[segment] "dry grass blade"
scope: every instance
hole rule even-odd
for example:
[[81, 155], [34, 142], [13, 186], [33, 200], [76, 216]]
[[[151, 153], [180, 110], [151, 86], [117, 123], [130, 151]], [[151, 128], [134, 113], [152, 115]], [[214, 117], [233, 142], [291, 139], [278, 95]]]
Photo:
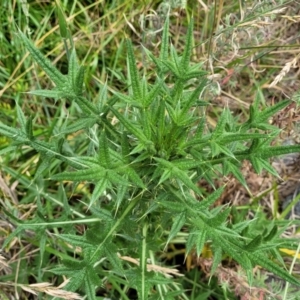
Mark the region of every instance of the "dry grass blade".
[[4, 270], [7, 274], [11, 269], [7, 262], [6, 263], [6, 258], [4, 256], [0, 255], [0, 271]]
[[[158, 272], [162, 274], [167, 277], [171, 277], [171, 275], [181, 276], [185, 276], [183, 274], [179, 273], [180, 272], [176, 269], [173, 269], [151, 264], [147, 264], [147, 270], [149, 271], [153, 271]], [[135, 264], [138, 265], [139, 265], [139, 260], [126, 256], [119, 256], [121, 259]]]
[[300, 56], [300, 54], [298, 54], [293, 60], [286, 63], [284, 67], [279, 74], [278, 74], [270, 85], [270, 87], [273, 87], [277, 85], [285, 76], [290, 70], [291, 68], [295, 68], [297, 67], [297, 63]]
[[[76, 293], [67, 291], [61, 289], [61, 286], [57, 287], [53, 287], [51, 283], [44, 282], [46, 283], [29, 284], [31, 285], [18, 284], [18, 285], [21, 289], [30, 293], [34, 295], [37, 295], [37, 293], [45, 293], [45, 294], [63, 299], [74, 300], [83, 299], [81, 296]], [[6, 283], [6, 285], [14, 285], [13, 283], [9, 284], [10, 283]]]

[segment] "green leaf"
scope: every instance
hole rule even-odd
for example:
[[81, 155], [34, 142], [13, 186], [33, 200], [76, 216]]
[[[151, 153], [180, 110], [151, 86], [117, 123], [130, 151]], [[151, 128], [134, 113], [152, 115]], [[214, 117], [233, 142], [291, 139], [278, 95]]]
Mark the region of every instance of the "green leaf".
[[158, 143], [160, 146], [161, 147], [163, 145], [165, 132], [165, 101], [161, 99], [159, 105], [157, 112], [156, 122], [157, 126], [157, 132], [156, 130]]
[[[119, 185], [117, 191], [117, 196], [115, 204], [116, 208], [116, 210], [117, 212], [120, 206], [123, 201], [124, 199], [125, 201], [125, 196], [129, 188], [129, 186], [127, 185]], [[125, 176], [126, 181], [127, 180], [127, 176]]]
[[84, 97], [80, 96], [78, 96], [74, 98], [76, 98], [76, 101], [79, 106], [85, 113], [89, 114], [93, 114], [97, 116], [99, 115], [98, 109], [97, 108], [94, 104], [89, 101]]
[[263, 237], [264, 242], [268, 242], [274, 239], [277, 234], [278, 230], [278, 226], [276, 225], [274, 225], [271, 231], [270, 231], [268, 235]]
[[49, 77], [58, 87], [61, 86], [67, 82], [66, 77], [57, 70], [46, 57], [42, 54], [24, 34], [19, 30], [19, 35], [24, 44], [34, 59], [38, 64], [45, 72]]
[[113, 91], [114, 95], [116, 95], [116, 97], [117, 97], [121, 100], [128, 104], [132, 107], [140, 108], [144, 108], [143, 107], [142, 103], [139, 102], [134, 99], [133, 96], [128, 96], [123, 94], [116, 91]]
[[65, 172], [54, 175], [50, 178], [53, 180], [59, 180], [59, 181], [63, 180], [82, 181], [89, 180], [87, 181], [92, 181], [99, 180], [106, 176], [107, 170], [102, 167], [98, 166], [99, 167], [94, 167], [89, 169], [79, 170], [75, 172]]
[[74, 84], [73, 88], [76, 94], [76, 95], [81, 96], [83, 92], [83, 85], [84, 81], [85, 69], [83, 66], [80, 66], [77, 72], [75, 80], [75, 84]]
[[80, 236], [72, 234], [60, 234], [56, 236], [58, 237], [57, 238], [61, 239], [67, 243], [72, 245], [75, 247], [80, 247], [85, 249], [86, 248], [90, 248], [92, 245], [89, 241], [88, 242], [84, 236]]
[[[168, 16], [165, 20], [163, 31], [162, 39], [161, 44], [160, 52], [159, 57], [160, 61], [166, 61], [168, 60], [169, 40], [169, 20]], [[162, 69], [162, 73], [164, 73], [163, 71]]]
[[144, 109], [141, 112], [141, 122], [143, 126], [143, 132], [148, 140], [151, 140], [152, 135], [151, 124], [151, 118], [148, 110]]
[[193, 106], [198, 100], [200, 94], [204, 89], [205, 85], [207, 84], [207, 80], [205, 79], [203, 79], [197, 87], [191, 94], [188, 98], [184, 103], [183, 107], [182, 107], [180, 115], [180, 119], [182, 119], [184, 117], [186, 118], [187, 116], [186, 115]]
[[198, 234], [196, 238], [196, 249], [197, 257], [200, 257], [201, 254], [206, 241], [206, 231], [203, 230], [203, 231], [198, 232]]
[[291, 103], [291, 100], [282, 100], [284, 101], [280, 101], [274, 105], [265, 109], [257, 115], [256, 120], [255, 118], [255, 123], [262, 123], [267, 121], [270, 117], [274, 116], [277, 112], [281, 110], [287, 106]]
[[104, 192], [107, 188], [109, 186], [109, 182], [106, 177], [103, 177], [99, 179], [99, 180], [96, 184], [93, 191], [90, 201], [88, 209], [98, 200], [99, 200], [100, 196], [102, 196]]
[[219, 264], [221, 263], [222, 259], [222, 248], [217, 246], [218, 247], [213, 247], [213, 262], [210, 272], [210, 277], [212, 277], [212, 276], [215, 272]]
[[102, 220], [106, 221], [106, 223], [114, 221], [113, 220], [113, 218], [111, 212], [101, 207], [100, 209], [99, 206], [91, 206], [90, 211], [98, 218]]
[[63, 11], [60, 5], [59, 6], [59, 2], [56, 1], [55, 3], [56, 9], [57, 14], [59, 23], [60, 34], [62, 38], [67, 39], [68, 37], [68, 28], [65, 16], [64, 15]]
[[74, 48], [73, 48], [70, 55], [69, 59], [68, 70], [68, 80], [71, 84], [70, 85], [76, 96], [80, 96], [82, 95], [82, 91], [84, 78], [84, 70], [85, 70], [83, 66], [79, 66], [76, 55], [76, 52]]
[[[92, 300], [97, 300], [98, 297], [96, 297], [95, 292], [95, 283], [93, 283], [93, 281], [90, 276], [90, 273], [88, 272], [86, 272], [86, 277], [84, 279], [84, 285], [85, 293], [87, 297], [87, 299]], [[100, 280], [99, 278], [98, 281]]]
[[63, 97], [65, 95], [62, 92], [56, 89], [50, 90], [45, 89], [43, 90], [35, 90], [27, 92], [29, 94], [39, 96], [46, 98], [59, 99]]
[[136, 136], [140, 141], [144, 142], [148, 142], [148, 141], [146, 137], [142, 131], [134, 125], [127, 119], [116, 110], [112, 107], [111, 106], [111, 110], [122, 124], [123, 124], [128, 131]]
[[[167, 70], [171, 71], [171, 73], [172, 73], [178, 78], [182, 77], [181, 76], [180, 71], [178, 69], [178, 64], [172, 63], [174, 62], [166, 61], [162, 61], [162, 62], [165, 66]], [[173, 49], [173, 47], [170, 48]], [[173, 53], [172, 51], [171, 53]], [[178, 61], [178, 58], [177, 59]]]
[[275, 146], [265, 147], [261, 152], [260, 156], [262, 157], [260, 158], [269, 158], [281, 155], [287, 154], [300, 152], [300, 145], [291, 145], [287, 146]]
[[263, 240], [262, 234], [261, 236], [260, 234], [258, 235], [249, 243], [244, 247], [246, 248], [248, 252], [252, 252], [257, 250], [257, 249], [261, 244]]
[[197, 126], [195, 134], [193, 140], [196, 139], [200, 140], [201, 142], [202, 137], [206, 124], [206, 118], [205, 116], [201, 116], [200, 121]]
[[73, 48], [71, 51], [70, 56], [68, 62], [68, 77], [67, 75], [69, 82], [71, 82], [74, 89], [75, 85], [76, 77], [79, 67], [79, 65], [78, 63], [76, 54], [76, 50]]
[[98, 154], [99, 161], [102, 166], [106, 168], [110, 168], [111, 166], [111, 161], [109, 151], [108, 143], [105, 131], [102, 131], [100, 135], [99, 142], [99, 156]]
[[128, 167], [127, 169], [126, 167], [126, 173], [129, 177], [131, 181], [134, 185], [139, 187], [143, 189], [147, 188], [146, 187], [142, 180], [139, 176], [137, 172], [132, 168]]
[[162, 81], [158, 81], [152, 88], [151, 90], [147, 95], [143, 101], [144, 101], [144, 108], [148, 108], [155, 100], [161, 90], [163, 83]]
[[26, 122], [25, 129], [28, 139], [31, 140], [33, 139], [33, 133], [32, 124], [33, 116], [30, 116], [27, 120]]
[[130, 162], [129, 158], [130, 152], [129, 143], [127, 133], [124, 129], [122, 135], [121, 140], [121, 144], [122, 158], [124, 162], [124, 163], [129, 164]]
[[157, 203], [162, 206], [166, 208], [166, 211], [171, 211], [177, 213], [181, 213], [184, 208], [182, 203], [180, 203], [173, 201], [168, 201], [164, 199], [160, 200], [162, 201], [157, 200]]
[[249, 259], [250, 257], [251, 261], [260, 266], [270, 271], [274, 274], [279, 276], [281, 278], [299, 287], [300, 285], [300, 281], [291, 275], [280, 266], [277, 265], [276, 262], [272, 261], [268, 259], [261, 253], [254, 252], [250, 254], [249, 255]]
[[226, 170], [225, 174], [228, 174], [230, 172], [235, 176], [244, 187], [248, 190], [247, 182], [246, 182], [245, 178], [242, 173], [239, 167], [235, 164], [231, 162], [228, 160], [224, 160], [223, 162], [224, 168], [225, 166], [224, 171]]
[[163, 171], [163, 174], [162, 174], [158, 183], [157, 186], [161, 185], [161, 184], [171, 177], [172, 173], [172, 171], [168, 169], [167, 169]]
[[111, 243], [107, 243], [104, 248], [104, 252], [105, 254], [112, 266], [112, 269], [120, 274], [122, 274], [124, 271], [121, 262], [121, 260], [117, 255], [118, 250], [116, 245]]
[[212, 134], [212, 139], [214, 140], [218, 140], [218, 138], [222, 136], [225, 130], [225, 126], [227, 121], [228, 115], [228, 109], [225, 108], [222, 112], [217, 124]]
[[190, 21], [188, 28], [188, 30], [186, 36], [186, 43], [184, 49], [184, 50], [180, 63], [180, 68], [184, 74], [185, 73], [188, 71], [188, 70], [190, 62], [190, 57], [192, 52], [193, 44], [193, 17]]
[[266, 138], [266, 134], [252, 133], [237, 133], [233, 132], [235, 133], [224, 133], [218, 140], [218, 142], [223, 144], [227, 143], [231, 143], [237, 141], [250, 140]]
[[167, 245], [176, 235], [178, 233], [185, 223], [186, 217], [186, 212], [182, 212], [182, 213], [176, 216], [173, 222], [166, 244]]
[[198, 194], [201, 194], [201, 192], [198, 187], [194, 184], [185, 171], [183, 171], [176, 167], [175, 164], [160, 158], [155, 157], [153, 158], [157, 161], [170, 171], [175, 178], [178, 179], [189, 188], [191, 189]]
[[191, 251], [193, 246], [196, 245], [196, 251], [197, 257], [200, 257], [201, 254], [205, 243], [206, 241], [206, 231], [204, 230], [195, 229], [189, 234], [186, 246], [186, 251], [187, 255]]
[[64, 129], [60, 131], [60, 134], [67, 134], [76, 132], [83, 129], [87, 129], [92, 127], [97, 121], [97, 117], [84, 117], [77, 120], [73, 123], [69, 125]]
[[[64, 288], [65, 290], [70, 291], [77, 291], [84, 283], [87, 276], [86, 272], [86, 268], [81, 268], [83, 269], [76, 270], [72, 270], [72, 276], [67, 284]], [[55, 273], [57, 273], [55, 269], [50, 270]]]
[[208, 225], [214, 228], [216, 228], [223, 224], [227, 219], [230, 213], [231, 209], [232, 208], [228, 207], [225, 209], [220, 213], [219, 213], [214, 217], [207, 220]]
[[[18, 103], [16, 103], [16, 107], [17, 113], [18, 122], [20, 123], [20, 126], [23, 132], [25, 133], [26, 131], [26, 125], [27, 121], [24, 114], [22, 109], [21, 108]], [[6, 125], [3, 124], [2, 126], [4, 127], [5, 126], [6, 128]], [[17, 130], [12, 128], [11, 130]]]
[[220, 198], [225, 188], [226, 187], [221, 187], [212, 193], [211, 192], [207, 198], [206, 196], [206, 198], [195, 205], [195, 208], [200, 211], [203, 210], [207, 209], [216, 201]]
[[108, 178], [110, 182], [114, 183], [116, 186], [121, 185], [127, 185], [128, 187], [129, 183], [126, 175], [120, 176], [117, 172], [112, 170], [108, 170], [107, 174], [107, 178]]
[[132, 89], [134, 98], [137, 102], [141, 102], [142, 100], [142, 94], [139, 76], [134, 55], [133, 48], [131, 41], [128, 38], [126, 41], [127, 49], [127, 53], [128, 65], [130, 77], [130, 82]]

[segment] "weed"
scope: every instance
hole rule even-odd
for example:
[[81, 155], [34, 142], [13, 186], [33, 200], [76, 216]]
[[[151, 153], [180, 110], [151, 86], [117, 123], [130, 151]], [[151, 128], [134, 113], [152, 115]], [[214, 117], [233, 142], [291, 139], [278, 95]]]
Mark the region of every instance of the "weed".
[[[27, 240], [39, 250], [37, 267], [31, 271], [39, 284], [19, 284], [15, 286], [33, 294], [41, 291], [61, 298], [85, 296], [89, 299], [97, 299], [98, 295], [114, 298], [137, 299], [189, 299], [188, 293], [175, 277], [181, 275], [179, 271], [167, 266], [161, 266], [155, 254], [165, 250], [179, 238], [185, 246], [185, 257], [194, 252], [198, 258], [208, 247], [212, 253], [210, 274], [216, 273], [224, 279], [225, 269], [219, 266], [224, 257], [235, 260], [246, 272], [249, 285], [253, 283], [253, 267], [258, 265], [296, 286], [300, 285], [298, 280], [282, 268], [282, 260], [279, 248], [297, 248], [298, 240], [280, 237], [285, 228], [266, 220], [258, 210], [252, 220], [246, 219], [233, 205], [213, 206], [225, 189], [214, 187], [215, 178], [232, 174], [247, 188], [240, 166], [244, 160], [250, 161], [256, 172], [260, 173], [264, 170], [276, 176], [277, 172], [268, 161], [272, 157], [300, 151], [300, 145], [278, 146], [271, 145], [281, 130], [269, 123], [269, 119], [292, 103], [289, 99], [260, 110], [258, 96], [250, 108], [247, 120], [238, 120], [227, 107], [223, 108], [214, 128], [207, 120], [206, 107], [210, 104], [204, 100], [205, 88], [210, 85], [203, 63], [193, 63], [191, 59], [193, 48], [193, 18], [189, 24], [184, 48], [180, 54], [169, 42], [169, 19], [165, 21], [158, 56], [144, 48], [151, 70], [149, 75], [146, 68], [142, 77], [137, 66], [132, 41], [126, 39], [128, 77], [119, 79], [129, 90], [125, 93], [117, 91], [107, 83], [99, 84], [98, 98], [89, 97], [88, 88], [84, 86], [85, 68], [78, 63], [75, 47], [63, 15], [58, 7], [60, 26], [68, 61], [68, 74], [62, 74], [20, 30], [19, 36], [29, 53], [54, 84], [54, 88], [29, 91], [32, 96], [55, 99], [58, 108], [54, 114], [49, 113], [48, 127], [40, 129], [36, 124], [34, 114], [26, 117], [20, 102], [16, 103], [18, 128], [0, 123], [0, 133], [11, 140], [11, 144], [1, 150], [1, 154], [22, 150], [24, 155], [30, 151], [34, 152], [35, 169], [32, 180], [3, 164], [3, 170], [17, 179], [26, 188], [22, 205], [30, 204], [31, 218], [19, 217], [15, 208], [5, 204], [3, 211], [12, 229], [4, 243], [3, 249], [9, 248], [17, 238]], [[42, 281], [53, 276], [60, 288], [55, 288]], [[213, 188], [211, 193], [199, 184], [203, 179]], [[228, 296], [228, 288], [223, 281], [224, 298]], [[52, 261], [51, 268], [45, 268], [44, 261]], [[9, 275], [5, 284], [10, 285], [13, 277]], [[20, 267], [20, 278], [25, 271]], [[244, 280], [237, 283], [244, 287]]]

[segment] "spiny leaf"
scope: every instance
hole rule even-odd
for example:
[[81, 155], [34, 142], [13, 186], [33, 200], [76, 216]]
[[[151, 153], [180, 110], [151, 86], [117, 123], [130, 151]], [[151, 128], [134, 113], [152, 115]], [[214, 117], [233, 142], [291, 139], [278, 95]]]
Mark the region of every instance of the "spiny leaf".
[[87, 297], [87, 299], [92, 300], [97, 300], [97, 298], [95, 294], [95, 288], [96, 284], [93, 281], [90, 276], [90, 272], [86, 272], [86, 277], [84, 279], [84, 285], [85, 293]]
[[282, 100], [284, 101], [280, 101], [274, 105], [271, 105], [273, 106], [267, 108], [258, 114], [256, 118], [255, 123], [261, 123], [267, 121], [270, 117], [274, 116], [277, 112], [289, 105], [291, 102], [291, 100]]
[[[21, 128], [23, 132], [26, 132], [26, 120], [23, 110], [21, 108], [18, 103], [16, 103], [17, 115], [18, 121], [20, 124]], [[4, 126], [6, 126], [5, 124]]]
[[225, 209], [220, 213], [219, 213], [214, 217], [207, 220], [208, 225], [209, 225], [214, 228], [216, 228], [218, 227], [227, 220], [229, 214], [231, 209], [232, 208], [228, 207]]
[[211, 273], [210, 277], [212, 277], [212, 276], [216, 270], [219, 264], [221, 263], [222, 259], [222, 248], [217, 246], [218, 247], [213, 247], [213, 262], [210, 272]]
[[77, 87], [76, 86], [76, 77], [78, 72], [79, 66], [78, 62], [77, 61], [76, 52], [74, 48], [71, 51], [71, 52], [68, 63], [68, 79], [72, 84], [73, 88]]
[[263, 240], [262, 234], [261, 236], [260, 234], [256, 236], [252, 241], [248, 243], [245, 247], [247, 251], [252, 252], [256, 250], [257, 250], [257, 249], [260, 245]]
[[97, 117], [88, 117], [84, 118], [84, 117], [77, 120], [73, 123], [69, 125], [64, 129], [61, 132], [60, 130], [60, 134], [67, 134], [76, 132], [80, 130], [89, 128], [93, 126], [97, 121]]
[[172, 75], [174, 75], [178, 78], [182, 77], [181, 76], [180, 71], [178, 69], [178, 64], [168, 61], [162, 61], [162, 62], [165, 66], [167, 70], [172, 71], [170, 72], [174, 74]]
[[126, 43], [127, 45], [127, 54], [129, 71], [130, 77], [130, 81], [133, 93], [134, 99], [138, 102], [142, 101], [142, 93], [140, 83], [140, 81], [137, 68], [132, 45], [131, 41], [127, 39]]
[[56, 89], [50, 90], [45, 89], [43, 90], [35, 90], [27, 92], [29, 94], [44, 97], [55, 99], [59, 99], [63, 97], [65, 95], [62, 92]]
[[92, 246], [92, 244], [86, 240], [87, 239], [83, 236], [80, 236], [72, 234], [61, 234], [57, 235], [58, 238], [64, 240], [65, 242], [74, 246], [77, 246], [83, 248], [88, 248]]
[[226, 169], [226, 173], [224, 174], [228, 174], [230, 172], [235, 176], [244, 187], [248, 190], [248, 188], [247, 183], [244, 176], [243, 175], [241, 171], [236, 164], [228, 160], [224, 160], [224, 162], [223, 163]]
[[147, 142], [148, 141], [146, 137], [142, 131], [134, 125], [116, 110], [112, 107], [111, 108], [112, 112], [114, 113], [119, 120], [125, 127], [126, 129], [136, 136], [139, 140], [143, 142]]
[[89, 210], [91, 206], [99, 200], [100, 196], [102, 196], [104, 192], [108, 187], [109, 186], [109, 182], [106, 177], [103, 177], [99, 179], [99, 180], [96, 184], [93, 191], [92, 196], [90, 200], [89, 206], [88, 208]]
[[73, 97], [77, 100], [76, 101], [80, 107], [85, 113], [97, 115], [98, 117], [99, 113], [97, 107], [92, 103], [86, 99], [87, 98], [81, 96], [77, 96]]
[[129, 183], [126, 175], [120, 176], [117, 171], [112, 170], [108, 170], [107, 173], [107, 177], [109, 180], [111, 182], [118, 186], [119, 185], [129, 185]]
[[151, 117], [149, 111], [147, 109], [143, 109], [141, 112], [141, 116], [143, 128], [143, 132], [148, 140], [151, 140], [152, 136], [151, 123]]
[[196, 251], [197, 257], [200, 257], [202, 250], [206, 241], [206, 231], [204, 230], [195, 229], [189, 234], [186, 246], [186, 254], [190, 253], [194, 244], [196, 247]]
[[226, 187], [222, 187], [211, 193], [210, 193], [208, 197], [207, 197], [203, 200], [199, 202], [200, 203], [195, 206], [197, 209], [198, 210], [203, 210], [209, 208], [215, 201], [219, 199], [223, 192], [225, 188]]
[[161, 90], [161, 89], [163, 82], [159, 81], [152, 87], [152, 88], [150, 92], [147, 95], [144, 100], [144, 108], [148, 108], [151, 103], [153, 103]]
[[27, 119], [25, 129], [28, 139], [31, 140], [33, 139], [33, 133], [32, 124], [33, 116], [31, 116]]
[[168, 59], [169, 40], [169, 18], [167, 17], [164, 24], [162, 39], [161, 43], [161, 47], [159, 57], [161, 61], [167, 61]]
[[142, 180], [136, 171], [132, 168], [128, 167], [127, 169], [126, 167], [126, 173], [129, 177], [133, 184], [141, 188], [145, 189], [146, 187]]
[[[72, 276], [67, 284], [64, 288], [65, 289], [69, 291], [75, 291], [79, 289], [84, 283], [84, 281], [87, 275], [86, 272], [86, 268], [82, 268], [78, 270], [72, 270]], [[56, 273], [56, 269], [53, 269], [52, 272]]]
[[226, 143], [230, 143], [236, 141], [250, 140], [266, 138], [266, 134], [252, 133], [237, 133], [233, 132], [235, 133], [225, 133], [218, 139], [219, 143], [225, 144]]
[[127, 133], [124, 129], [122, 135], [121, 140], [121, 144], [122, 158], [124, 162], [128, 164], [130, 162], [129, 158], [130, 152], [129, 143]]
[[60, 34], [62, 38], [67, 39], [68, 37], [68, 28], [65, 16], [64, 15], [62, 7], [60, 6], [58, 1], [55, 2], [56, 8], [56, 10], [58, 18], [59, 24]]
[[109, 261], [112, 265], [113, 269], [120, 274], [124, 273], [123, 272], [123, 268], [121, 262], [121, 260], [117, 255], [118, 250], [116, 245], [112, 243], [107, 243], [104, 248], [104, 252], [107, 257]]
[[249, 253], [249, 258], [256, 264], [270, 271], [274, 274], [279, 276], [281, 278], [297, 286], [300, 286], [300, 281], [291, 275], [280, 266], [277, 265], [276, 262], [272, 261], [268, 259], [261, 253], [254, 252], [250, 254]]
[[203, 90], [206, 84], [207, 84], [207, 80], [205, 79], [206, 80], [201, 80], [200, 84], [198, 84], [197, 88], [194, 90], [185, 102], [181, 110], [180, 117], [181, 118], [186, 115], [191, 108], [198, 100], [199, 95]]
[[275, 224], [272, 229], [269, 233], [268, 235], [263, 237], [264, 242], [266, 242], [270, 241], [276, 236], [278, 231], [278, 228]]
[[186, 214], [187, 213], [183, 212], [182, 213], [176, 216], [173, 222], [172, 227], [170, 231], [168, 239], [166, 243], [166, 245], [170, 242], [173, 237], [177, 234], [185, 223], [186, 218]]
[[100, 164], [104, 167], [107, 168], [111, 167], [111, 162], [109, 150], [107, 138], [105, 132], [106, 131], [102, 131], [100, 135], [99, 142], [99, 154], [98, 156]]
[[82, 66], [80, 66], [76, 74], [75, 80], [73, 88], [77, 96], [81, 96], [82, 94], [84, 80], [85, 68]]
[[[117, 191], [117, 195], [115, 204], [116, 208], [116, 214], [121, 204], [125, 199], [125, 196], [129, 188], [129, 185], [119, 185]], [[123, 177], [127, 180], [127, 176]]]
[[57, 174], [51, 177], [51, 179], [56, 180], [68, 180], [77, 181], [92, 180], [90, 181], [98, 180], [104, 177], [105, 177], [107, 170], [102, 167], [98, 166], [99, 167], [94, 167], [89, 169], [79, 170], [75, 172], [65, 172]]
[[186, 43], [184, 49], [184, 50], [180, 63], [180, 69], [181, 69], [183, 73], [185, 73], [189, 70], [188, 69], [190, 62], [190, 57], [192, 52], [193, 36], [193, 19], [191, 19], [189, 24], [187, 33], [186, 38]]
[[161, 100], [159, 104], [159, 106], [157, 112], [157, 137], [158, 143], [161, 147], [163, 143], [163, 140], [165, 132], [165, 101], [163, 100]]
[[225, 108], [222, 112], [217, 124], [217, 125], [212, 134], [212, 139], [216, 139], [217, 140], [224, 132], [225, 126], [227, 121], [228, 109]]
[[261, 157], [264, 158], [269, 158], [281, 155], [287, 154], [300, 152], [300, 145], [290, 145], [288, 146], [273, 146], [265, 147], [261, 153]]
[[142, 108], [144, 107], [143, 104], [135, 100], [136, 99], [132, 96], [125, 95], [119, 92], [115, 91], [113, 91], [114, 95], [116, 95], [117, 98], [118, 96], [118, 98], [126, 103], [128, 103], [131, 107]]
[[45, 56], [41, 53], [25, 35], [19, 30], [19, 35], [25, 45], [27, 49], [35, 60], [39, 65], [45, 72], [49, 77], [58, 87], [63, 85], [67, 81], [65, 76], [58, 71]]

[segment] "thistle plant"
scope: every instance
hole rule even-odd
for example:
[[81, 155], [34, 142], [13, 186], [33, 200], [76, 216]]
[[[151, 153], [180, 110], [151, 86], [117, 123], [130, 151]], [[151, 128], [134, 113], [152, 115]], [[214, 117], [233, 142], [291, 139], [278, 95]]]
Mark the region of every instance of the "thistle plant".
[[[284, 146], [271, 146], [272, 142], [279, 133], [279, 129], [269, 124], [269, 118], [290, 104], [290, 100], [282, 101], [261, 111], [258, 99], [251, 105], [248, 120], [239, 123], [226, 106], [222, 111], [214, 128], [206, 120], [206, 106], [211, 104], [203, 100], [206, 87], [210, 84], [202, 64], [191, 62], [193, 46], [193, 20], [189, 24], [184, 51], [179, 54], [169, 42], [169, 20], [165, 21], [159, 56], [154, 56], [148, 49], [144, 50], [155, 71], [155, 78], [149, 76], [146, 69], [143, 77], [138, 70], [131, 41], [127, 39], [127, 93], [119, 92], [103, 83], [98, 99], [90, 99], [84, 92], [84, 67], [79, 64], [74, 46], [68, 52], [68, 75], [62, 74], [33, 44], [21, 31], [19, 35], [32, 57], [56, 86], [51, 90], [31, 90], [32, 95], [56, 99], [56, 105], [62, 110], [63, 103], [68, 103], [69, 118], [53, 117], [50, 127], [40, 135], [35, 135], [34, 116], [25, 116], [20, 105], [16, 103], [19, 128], [12, 128], [0, 122], [0, 133], [12, 140], [12, 144], [0, 152], [3, 153], [26, 146], [40, 154], [33, 182], [29, 182], [22, 176], [22, 181], [37, 206], [35, 217], [29, 220], [20, 221], [12, 212], [5, 210], [6, 217], [17, 227], [7, 238], [2, 248], [7, 247], [15, 236], [26, 238], [39, 248], [42, 267], [44, 256], [52, 254], [58, 261], [58, 265], [49, 270], [37, 271], [37, 278], [54, 273], [60, 283], [64, 275], [69, 281], [64, 288], [93, 300], [105, 282], [111, 284], [115, 290], [115, 297], [127, 298], [128, 288], [135, 289], [139, 299], [173, 299], [179, 296], [188, 299], [183, 289], [176, 285], [176, 279], [169, 276], [156, 265], [160, 263], [154, 255], [163, 250], [183, 231], [186, 254], [193, 252], [200, 256], [205, 245], [209, 245], [213, 254], [212, 274], [225, 256], [234, 259], [246, 271], [250, 285], [253, 280], [253, 269], [257, 264], [295, 285], [300, 285], [299, 281], [283, 268], [279, 247], [297, 249], [297, 240], [281, 238], [284, 229], [270, 222], [259, 232], [252, 230], [254, 220], [241, 219], [232, 206], [213, 206], [222, 194], [224, 187], [216, 189], [214, 183], [216, 178], [232, 174], [246, 187], [246, 183], [241, 171], [242, 160], [249, 160], [258, 174], [264, 170], [277, 176], [269, 161], [271, 157], [300, 151], [300, 145]], [[70, 181], [76, 185], [83, 182], [90, 194], [74, 205], [68, 201], [67, 191]], [[210, 194], [198, 184], [203, 179], [215, 190]], [[70, 137], [82, 135], [82, 148], [78, 147]], [[54, 219], [45, 218], [48, 207], [57, 212]], [[82, 225], [85, 230], [79, 234], [76, 230], [77, 225]]]

